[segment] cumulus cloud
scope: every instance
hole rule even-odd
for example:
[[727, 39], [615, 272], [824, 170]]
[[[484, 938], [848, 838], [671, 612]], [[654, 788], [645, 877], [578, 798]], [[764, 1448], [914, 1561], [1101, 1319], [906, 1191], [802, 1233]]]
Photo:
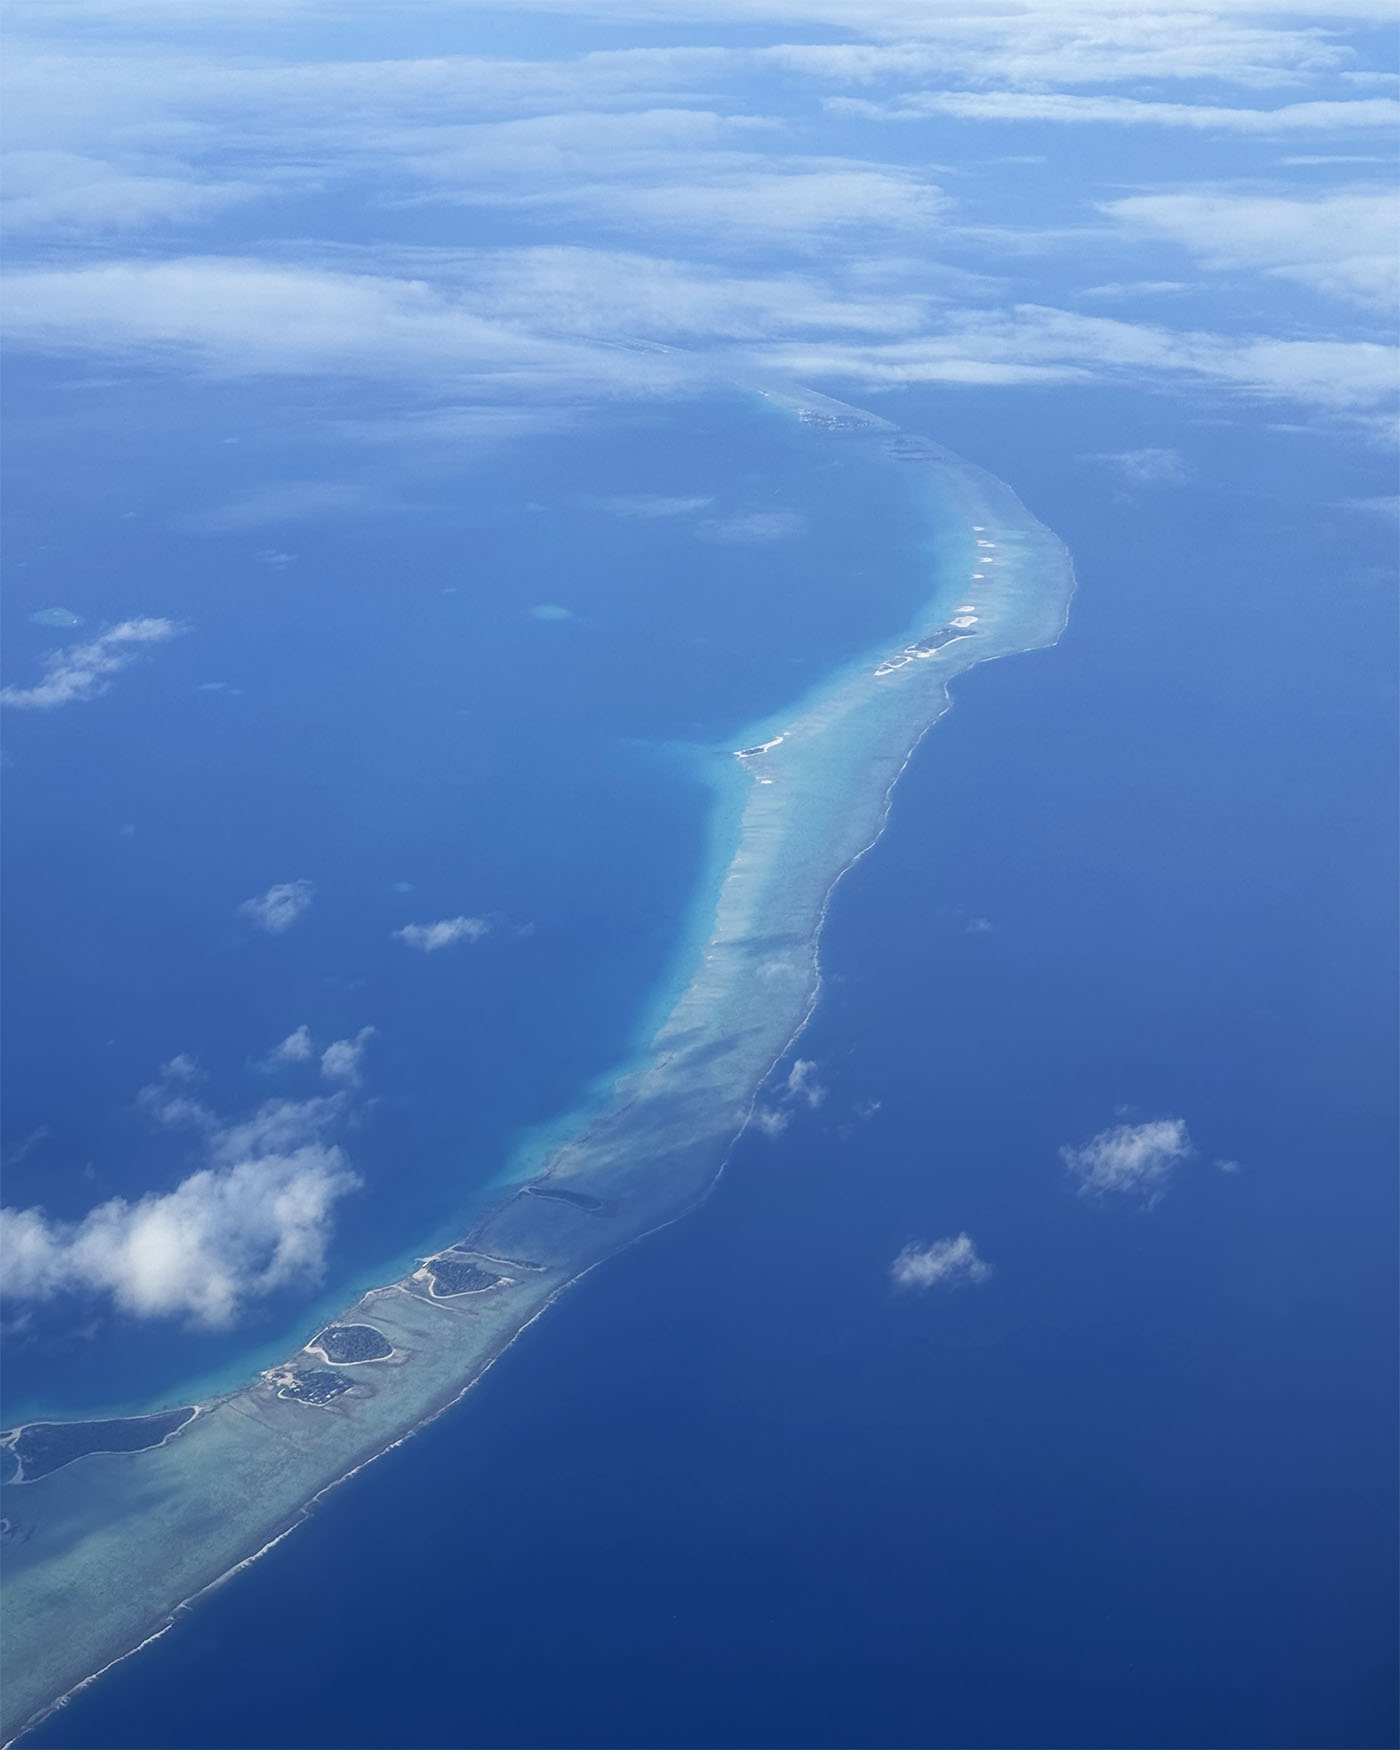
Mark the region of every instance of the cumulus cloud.
[[122, 622], [93, 640], [61, 649], [44, 658], [44, 679], [30, 687], [7, 686], [0, 690], [0, 703], [19, 708], [48, 709], [93, 697], [106, 689], [108, 678], [133, 663], [143, 646], [163, 642], [177, 635], [182, 629], [166, 618], [137, 618]]
[[814, 1109], [820, 1106], [827, 1096], [827, 1089], [816, 1079], [817, 1063], [812, 1060], [796, 1059], [787, 1078], [786, 1089], [789, 1097], [794, 1100], [804, 1100], [808, 1106]]
[[825, 1102], [829, 1091], [818, 1079], [817, 1061], [798, 1058], [792, 1064], [787, 1074], [773, 1089], [773, 1105], [755, 1107], [750, 1123], [763, 1135], [774, 1138], [784, 1133], [791, 1124], [796, 1108], [803, 1106], [814, 1111]]
[[1103, 1130], [1081, 1146], [1064, 1145], [1059, 1156], [1072, 1176], [1078, 1180], [1081, 1194], [1090, 1196], [1129, 1195], [1145, 1199], [1152, 1206], [1164, 1195], [1175, 1167], [1194, 1153], [1183, 1119], [1165, 1118], [1138, 1124], [1123, 1124]]
[[269, 933], [279, 934], [287, 930], [305, 914], [313, 901], [314, 887], [308, 879], [272, 885], [264, 894], [244, 901], [238, 908], [239, 915], [246, 917], [259, 928]]
[[896, 1287], [905, 1290], [924, 1291], [936, 1285], [953, 1286], [984, 1283], [992, 1273], [991, 1266], [981, 1258], [971, 1237], [964, 1231], [955, 1236], [937, 1240], [927, 1244], [910, 1243], [903, 1248], [890, 1266], [891, 1279]]
[[1139, 449], [1096, 454], [1091, 459], [1103, 462], [1113, 467], [1132, 483], [1142, 485], [1186, 484], [1194, 477], [1194, 469], [1175, 449], [1145, 446]]
[[365, 1026], [353, 1037], [334, 1041], [325, 1048], [320, 1059], [322, 1075], [327, 1079], [353, 1085], [358, 1083], [365, 1049], [370, 1039], [374, 1037], [376, 1030], [373, 1026]]
[[315, 1050], [309, 1027], [303, 1023], [278, 1044], [265, 1060], [269, 1066], [279, 1066], [308, 1061], [313, 1057]]
[[392, 932], [394, 938], [425, 953], [431, 953], [462, 942], [475, 942], [487, 934], [492, 927], [491, 920], [482, 917], [459, 916], [425, 924], [410, 924]]
[[143, 1087], [137, 1097], [137, 1104], [161, 1125], [171, 1128], [187, 1124], [210, 1130], [216, 1123], [215, 1115], [193, 1092], [205, 1079], [204, 1072], [193, 1057], [183, 1052], [162, 1065], [152, 1082]]
[[243, 1124], [215, 1131], [208, 1140], [208, 1163], [167, 1193], [151, 1193], [137, 1200], [113, 1198], [74, 1222], [49, 1217], [42, 1208], [0, 1210], [0, 1255], [7, 1298], [40, 1301], [64, 1292], [106, 1296], [120, 1310], [139, 1318], [182, 1317], [199, 1326], [222, 1327], [234, 1322], [249, 1302], [286, 1287], [308, 1288], [321, 1279], [335, 1203], [360, 1183], [338, 1146], [326, 1139], [325, 1130], [344, 1110], [339, 1100], [275, 1103]]

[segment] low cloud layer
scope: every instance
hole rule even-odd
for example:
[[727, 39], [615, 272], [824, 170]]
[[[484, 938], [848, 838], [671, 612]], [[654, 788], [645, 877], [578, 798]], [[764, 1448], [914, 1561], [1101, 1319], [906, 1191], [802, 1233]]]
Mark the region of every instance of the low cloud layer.
[[182, 630], [173, 621], [163, 618], [137, 618], [120, 623], [95, 639], [56, 651], [43, 660], [44, 678], [33, 686], [0, 688], [0, 703], [16, 708], [50, 709], [96, 696], [106, 690], [110, 677], [132, 664], [144, 646], [167, 641]]
[[462, 942], [475, 942], [490, 932], [491, 924], [489, 920], [481, 917], [459, 916], [426, 924], [409, 924], [393, 932], [394, 938], [425, 953], [431, 953]]
[[1194, 468], [1175, 450], [1170, 448], [1147, 447], [1119, 452], [1100, 453], [1092, 458], [1114, 468], [1134, 485], [1168, 485], [1187, 484], [1194, 476]]
[[[13, 346], [138, 358], [238, 373], [344, 374], [416, 383], [466, 371], [479, 392], [553, 400], [588, 392], [648, 396], [693, 390], [713, 368], [698, 353], [718, 347], [734, 370], [852, 381], [869, 389], [930, 382], [1008, 386], [1073, 381], [1201, 385], [1349, 411], [1390, 404], [1395, 384], [1394, 349], [1365, 333], [1319, 334], [1316, 327], [1250, 333], [1236, 326], [1184, 329], [1086, 316], [1054, 302], [943, 302], [897, 280], [876, 292], [829, 282], [808, 258], [798, 270], [762, 275], [573, 246], [567, 250], [503, 249], [444, 265], [441, 284], [378, 273], [209, 257], [169, 262], [123, 261], [11, 271], [7, 317]], [[1376, 245], [1369, 240], [1335, 260], [1302, 238], [1283, 255], [1254, 245], [1243, 262], [1244, 239], [1260, 236], [1260, 221], [1240, 213], [1231, 260], [1301, 282], [1377, 292]], [[1105, 203], [1101, 212], [1124, 242], [1190, 241], [1207, 266], [1228, 263], [1199, 210], [1144, 196]], [[720, 540], [772, 540], [797, 531], [775, 511], [698, 530]], [[1041, 247], [1033, 237], [1007, 234], [1004, 247]], [[609, 344], [618, 331], [632, 335], [634, 345]]]
[[297, 922], [310, 907], [314, 894], [313, 884], [307, 880], [297, 880], [292, 882], [275, 884], [263, 894], [243, 902], [238, 909], [240, 915], [250, 920], [259, 928], [269, 933], [280, 934]]
[[1134, 1196], [1154, 1205], [1165, 1194], [1175, 1167], [1194, 1153], [1183, 1119], [1163, 1118], [1135, 1125], [1126, 1123], [1102, 1131], [1081, 1146], [1066, 1145], [1058, 1152], [1068, 1171], [1078, 1181], [1081, 1194], [1093, 1197]]
[[892, 1282], [898, 1289], [923, 1292], [935, 1286], [952, 1286], [983, 1283], [992, 1275], [992, 1267], [981, 1258], [971, 1237], [964, 1231], [955, 1236], [941, 1239], [922, 1245], [913, 1243], [906, 1245], [891, 1264], [890, 1271]]
[[371, 1026], [365, 1026], [354, 1037], [337, 1040], [328, 1045], [322, 1053], [320, 1061], [322, 1074], [328, 1080], [354, 1085], [360, 1081], [363, 1056], [368, 1043], [377, 1030]]
[[1394, 188], [1386, 183], [1333, 189], [1321, 195], [1284, 195], [1225, 187], [1192, 188], [1120, 198], [1104, 203], [1101, 209], [1134, 232], [1182, 246], [1208, 269], [1230, 271], [1249, 269], [1304, 285], [1319, 293], [1349, 300], [1389, 316], [1400, 293], [1400, 258], [1395, 247], [1400, 208]]
[[796, 1059], [787, 1079], [786, 1088], [789, 1097], [794, 1100], [801, 1099], [812, 1109], [819, 1107], [826, 1098], [827, 1089], [817, 1078], [818, 1064], [813, 1060]]
[[658, 519], [692, 514], [710, 505], [713, 500], [707, 496], [685, 497], [650, 494], [634, 494], [602, 497], [587, 496], [580, 501], [588, 508], [602, 510], [614, 515], [629, 518]]
[[316, 1053], [309, 1027], [303, 1023], [278, 1044], [269, 1055], [266, 1062], [269, 1067], [278, 1067], [290, 1064], [309, 1061]]
[[[0, 1252], [5, 1296], [19, 1300], [45, 1300], [64, 1293], [106, 1297], [121, 1311], [139, 1318], [182, 1317], [199, 1326], [217, 1328], [234, 1323], [248, 1303], [283, 1288], [313, 1286], [322, 1276], [335, 1203], [361, 1182], [327, 1132], [344, 1114], [343, 1096], [300, 1102], [271, 1102], [243, 1124], [209, 1128], [206, 1165], [166, 1193], [151, 1193], [133, 1202], [118, 1196], [74, 1222], [51, 1218], [40, 1208], [0, 1210]], [[187, 1079], [168, 1066], [156, 1086], [174, 1087]]]
[[[278, 0], [297, 28], [244, 51], [251, 9], [226, 0], [174, 7], [165, 0], [11, 0], [10, 232], [21, 239], [8, 294], [9, 345], [63, 357], [246, 379], [279, 374], [393, 384], [404, 431], [428, 418], [483, 437], [546, 416], [565, 421], [586, 397], [647, 397], [784, 374], [867, 385], [1082, 382], [1302, 402], [1365, 432], [1393, 396], [1395, 261], [1387, 148], [1400, 114], [1382, 0], [1330, 0], [1286, 16], [1259, 0], [1196, 0], [1176, 9], [1077, 0], [789, 0], [525, 0], [483, 36], [464, 19], [474, 8], [431, 0], [413, 45], [377, 30], [349, 49], [325, 0]], [[1065, 264], [1100, 297], [1163, 283], [1197, 295], [1154, 321], [1097, 329], [1080, 319]], [[201, 518], [227, 533], [295, 513], [334, 484], [249, 486], [248, 496]], [[340, 202], [369, 199], [399, 213], [392, 244], [371, 226], [345, 229]], [[644, 496], [613, 502], [618, 515], [689, 514]], [[664, 42], [651, 27], [662, 16], [697, 40]], [[576, 17], [551, 52], [545, 14]], [[83, 25], [60, 43], [54, 12]], [[445, 206], [465, 210], [461, 226], [430, 216]]]
[[727, 543], [765, 543], [789, 538], [802, 533], [806, 526], [804, 518], [796, 512], [780, 510], [755, 512], [703, 524], [696, 532], [704, 539]]
[[805, 1106], [813, 1112], [824, 1103], [829, 1090], [818, 1078], [819, 1065], [816, 1061], [797, 1058], [793, 1062], [786, 1078], [772, 1088], [773, 1104], [756, 1106], [749, 1120], [752, 1127], [765, 1137], [776, 1138], [788, 1130], [798, 1107]]
[[832, 99], [829, 108], [877, 120], [902, 121], [937, 116], [998, 123], [1048, 123], [1151, 127], [1267, 136], [1365, 129], [1392, 134], [1400, 120], [1400, 104], [1390, 98], [1308, 101], [1276, 107], [1239, 107], [1144, 100], [1114, 95], [1000, 91], [915, 92], [880, 104], [860, 99]]

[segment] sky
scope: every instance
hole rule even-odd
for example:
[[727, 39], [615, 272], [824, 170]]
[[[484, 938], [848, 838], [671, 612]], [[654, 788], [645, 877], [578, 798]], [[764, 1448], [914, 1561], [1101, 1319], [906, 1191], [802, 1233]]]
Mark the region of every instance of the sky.
[[[1391, 7], [1382, 0], [1336, 0], [1299, 9], [1217, 0], [1155, 8], [1094, 0], [959, 5], [952, 0], [735, 0], [487, 6], [452, 0], [345, 8], [312, 0], [18, 0], [11, 6], [5, 152], [9, 358], [67, 384], [52, 417], [116, 379], [248, 393], [293, 421], [325, 422], [331, 393], [342, 441], [407, 455], [439, 438], [482, 451], [559, 425], [579, 405], [663, 402], [714, 382], [803, 382], [899, 416], [901, 397], [919, 391], [923, 418], [976, 389], [1019, 420], [1025, 391], [1119, 387], [1189, 403], [1203, 424], [1260, 423], [1371, 452], [1393, 441], [1397, 89]], [[35, 1207], [10, 1212], [5, 1236], [20, 1297], [98, 1286], [125, 1313], [217, 1325], [323, 1258], [338, 1202], [360, 1182], [338, 1139], [374, 1036], [367, 1026], [338, 1039], [293, 1032], [275, 1050], [318, 1070], [317, 1092], [237, 1121], [214, 1111], [180, 1054], [152, 1073], [145, 1106], [198, 1138], [201, 1166], [176, 1186], [56, 1223]], [[13, 718], [82, 711], [178, 645], [186, 629], [174, 616], [139, 614], [72, 631], [0, 692]], [[209, 533], [260, 532], [337, 517], [362, 506], [361, 485], [288, 479], [250, 484], [189, 517]], [[1164, 1119], [1160, 1131], [1107, 1130], [1064, 1158], [1087, 1196], [1161, 1183], [1190, 1143]], [[1189, 482], [1195, 465], [1172, 445], [1134, 444], [1096, 457], [1127, 488]], [[987, 1268], [965, 1233], [900, 1254], [896, 1280], [915, 1288]], [[292, 877], [239, 903], [247, 929], [281, 936], [317, 903], [313, 882]], [[461, 952], [494, 924], [466, 911], [402, 925], [397, 940], [425, 956]]]
[[1390, 332], [1396, 273], [1393, 168], [1397, 99], [1388, 4], [1347, 0], [1293, 10], [1238, 1], [1154, 8], [1078, 0], [999, 5], [920, 0], [680, 0], [662, 5], [529, 3], [502, 12], [458, 0], [344, 10], [311, 0], [259, 5], [152, 0], [22, 0], [11, 10], [6, 221], [10, 237], [9, 345], [17, 350], [225, 378], [365, 378], [485, 428], [582, 394], [660, 394], [694, 368], [811, 379], [855, 397], [904, 385], [1129, 382], [1367, 432], [1385, 420], [1395, 385]]

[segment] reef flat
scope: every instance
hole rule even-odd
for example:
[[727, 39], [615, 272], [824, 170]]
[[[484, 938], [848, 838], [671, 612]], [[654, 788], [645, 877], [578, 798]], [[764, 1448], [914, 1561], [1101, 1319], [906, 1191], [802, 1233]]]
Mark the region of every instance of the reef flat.
[[[929, 595], [914, 622], [880, 648], [861, 652], [795, 704], [711, 755], [716, 841], [674, 997], [611, 1094], [528, 1182], [509, 1187], [461, 1240], [401, 1279], [369, 1291], [303, 1350], [140, 1451], [85, 1450], [8, 1493], [7, 1609], [0, 1627], [6, 1678], [0, 1724], [7, 1739], [168, 1626], [178, 1611], [271, 1546], [326, 1492], [454, 1403], [560, 1293], [606, 1257], [683, 1214], [713, 1186], [767, 1076], [805, 1024], [819, 993], [818, 940], [833, 886], [880, 835], [894, 786], [918, 741], [949, 705], [948, 681], [976, 663], [1054, 643], [1063, 627], [1074, 582], [1067, 552], [1001, 482], [934, 445], [824, 396], [764, 392], [776, 415], [798, 418], [838, 463], [845, 448], [899, 470], [929, 517]], [[373, 1348], [373, 1365], [354, 1365], [359, 1347]], [[367, 1328], [380, 1340], [334, 1336]]]

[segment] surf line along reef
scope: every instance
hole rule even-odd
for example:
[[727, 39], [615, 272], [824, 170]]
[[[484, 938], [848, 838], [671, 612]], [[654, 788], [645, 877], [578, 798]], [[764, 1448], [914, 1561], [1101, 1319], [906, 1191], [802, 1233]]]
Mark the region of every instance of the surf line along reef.
[[[894, 785], [920, 739], [949, 706], [948, 681], [977, 663], [1055, 643], [1065, 624], [1074, 581], [1068, 553], [1000, 481], [928, 441], [819, 394], [761, 391], [776, 417], [799, 419], [836, 461], [845, 447], [900, 472], [928, 519], [931, 593], [906, 633], [852, 659], [794, 705], [714, 755], [714, 848], [694, 915], [709, 927], [693, 931], [673, 1003], [601, 1107], [527, 1181], [506, 1189], [466, 1236], [402, 1279], [371, 1290], [296, 1356], [240, 1391], [123, 1429], [121, 1422], [32, 1425], [4, 1437], [19, 1465], [5, 1489], [7, 1595], [0, 1636], [5, 1673], [0, 1735], [7, 1742], [96, 1676], [164, 1631], [181, 1607], [273, 1546], [328, 1491], [452, 1405], [558, 1294], [604, 1258], [680, 1216], [713, 1186], [765, 1080], [809, 1017], [819, 992], [818, 940], [833, 886], [880, 835]], [[47, 1454], [45, 1465], [25, 1464], [25, 1452]]]

